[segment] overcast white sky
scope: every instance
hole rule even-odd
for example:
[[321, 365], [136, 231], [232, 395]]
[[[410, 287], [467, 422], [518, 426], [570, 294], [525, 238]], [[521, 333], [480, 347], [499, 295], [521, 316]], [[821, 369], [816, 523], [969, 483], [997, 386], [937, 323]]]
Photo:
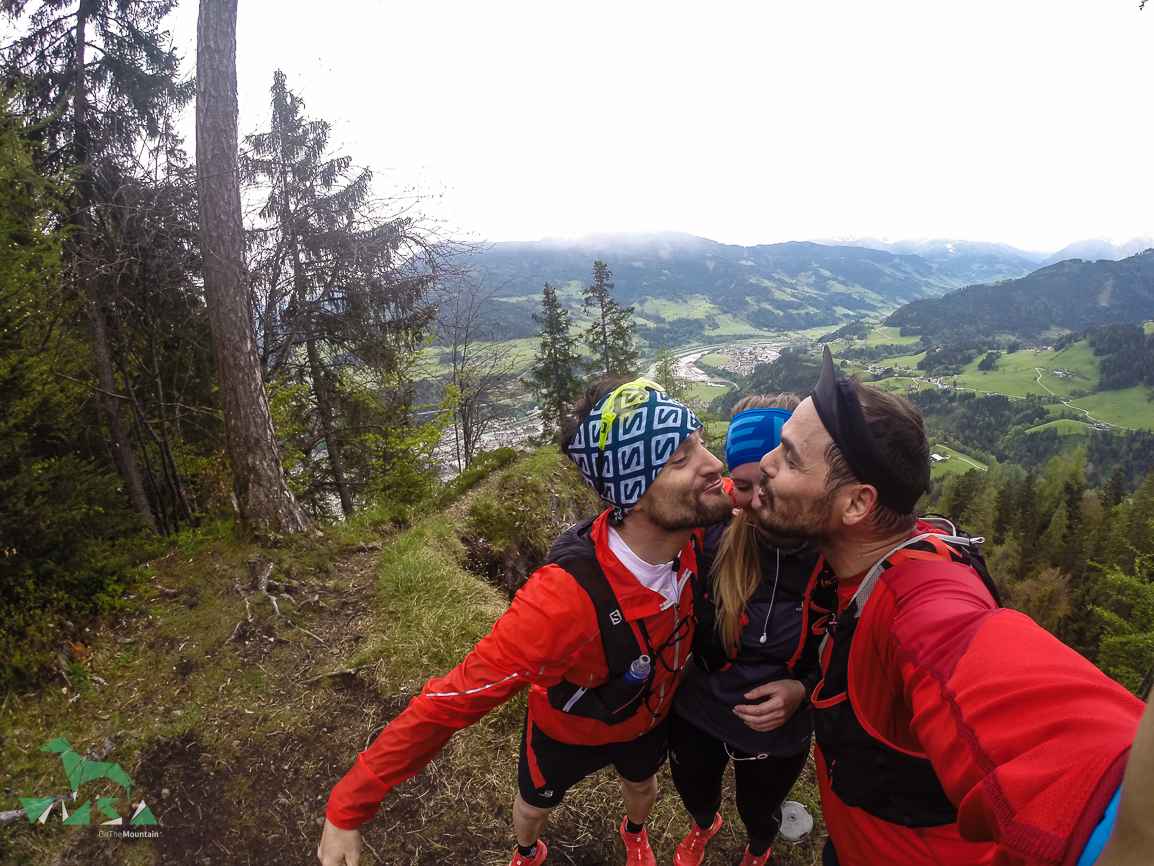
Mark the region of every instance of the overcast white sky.
[[[778, 0], [694, 2], [635, 0], [240, 0], [238, 61], [242, 136], [266, 125], [273, 71], [281, 67], [311, 117], [330, 121], [336, 148], [374, 170], [379, 194], [418, 181], [425, 192], [442, 196], [425, 208], [461, 233], [496, 242], [622, 230], [678, 230], [737, 245], [838, 236], [988, 240], [1048, 252], [1087, 236], [1123, 240], [1154, 232], [1153, 76], [1154, 5], [1139, 13], [1137, 0], [972, 0], [950, 3], [921, 0]], [[188, 71], [195, 67], [195, 3], [187, 0], [170, 22]]]

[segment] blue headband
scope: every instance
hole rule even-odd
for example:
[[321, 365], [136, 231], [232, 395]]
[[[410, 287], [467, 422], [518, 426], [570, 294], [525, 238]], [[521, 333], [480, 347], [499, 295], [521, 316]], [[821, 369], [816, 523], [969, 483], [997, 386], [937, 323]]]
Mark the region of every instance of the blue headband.
[[[661, 387], [644, 380], [638, 380], [620, 388], [599, 401], [583, 421], [565, 451], [597, 494], [612, 506], [615, 519], [621, 520], [641, 497], [661, 469], [684, 440], [703, 425], [694, 412], [655, 388]], [[602, 443], [603, 423], [606, 430]]]
[[778, 408], [748, 410], [740, 413], [733, 418], [728, 429], [725, 446], [727, 467], [731, 470], [742, 464], [760, 461], [764, 455], [775, 449], [780, 443], [782, 427], [792, 414], [790, 411]]

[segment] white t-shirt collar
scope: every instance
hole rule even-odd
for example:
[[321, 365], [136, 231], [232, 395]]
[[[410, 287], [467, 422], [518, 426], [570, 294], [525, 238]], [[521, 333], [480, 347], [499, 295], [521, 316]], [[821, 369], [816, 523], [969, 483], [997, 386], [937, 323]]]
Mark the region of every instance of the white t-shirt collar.
[[639, 558], [624, 541], [613, 526], [608, 526], [608, 544], [610, 550], [630, 573], [645, 587], [663, 596], [666, 600], [661, 609], [677, 603], [680, 596], [679, 586], [673, 560], [662, 564], [654, 565]]

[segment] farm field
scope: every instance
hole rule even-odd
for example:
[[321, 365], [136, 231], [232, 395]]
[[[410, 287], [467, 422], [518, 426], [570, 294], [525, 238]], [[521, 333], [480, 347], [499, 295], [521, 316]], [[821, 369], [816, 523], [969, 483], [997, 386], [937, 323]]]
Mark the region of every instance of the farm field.
[[918, 363], [925, 356], [925, 352], [920, 352], [916, 354], [898, 356], [877, 361], [872, 363], [881, 366], [892, 366], [896, 368], [903, 367], [916, 369]]
[[702, 295], [694, 295], [683, 301], [678, 301], [649, 297], [642, 303], [636, 306], [636, 311], [642, 315], [648, 313], [655, 314], [670, 322], [681, 320], [702, 318], [711, 314], [718, 315], [721, 311]]
[[1143, 386], [1137, 386], [1129, 389], [1103, 392], [1069, 401], [1069, 405], [1074, 408], [1086, 410], [1092, 416], [1109, 424], [1134, 429], [1154, 429], [1154, 404], [1147, 402], [1147, 389]]
[[915, 384], [919, 390], [924, 390], [937, 389], [937, 385], [909, 376], [895, 376], [869, 383], [877, 387], [880, 387], [889, 392], [904, 395], [908, 392], [910, 384]]
[[973, 469], [988, 470], [986, 465], [944, 445], [931, 446], [931, 453], [947, 455], [952, 459], [941, 463], [935, 463], [931, 468], [931, 478], [935, 480], [949, 473], [963, 474]]
[[[1042, 396], [1056, 396], [1068, 399], [1074, 391], [1088, 391], [1096, 384], [1099, 374], [1099, 363], [1086, 343], [1080, 342], [1059, 351], [1036, 352], [1028, 349], [998, 357], [998, 369], [991, 371], [977, 370], [982, 358], [976, 358], [958, 378], [958, 386], [1019, 397], [1035, 394]], [[1073, 377], [1059, 376], [1055, 371], [1059, 369], [1073, 373]], [[1038, 381], [1038, 368], [1042, 371], [1040, 385]]]
[[[984, 355], [977, 356], [955, 379], [959, 387], [983, 393], [1000, 394], [1020, 399], [1032, 394], [1044, 397], [1059, 397], [1071, 407], [1089, 412], [1088, 422], [1099, 420], [1116, 427], [1154, 429], [1154, 404], [1147, 402], [1147, 390], [1140, 386], [1122, 391], [1086, 394], [1095, 387], [1099, 377], [1099, 362], [1086, 341], [1080, 341], [1058, 351], [1050, 350], [1040, 352], [1029, 349], [999, 356], [997, 370], [981, 372], [978, 367]], [[873, 383], [892, 392], [905, 393], [911, 382], [916, 382], [922, 390], [936, 386], [906, 375], [899, 375]], [[877, 366], [915, 369], [923, 354], [880, 359], [871, 363]], [[844, 368], [845, 372], [867, 374], [867, 362], [849, 360]], [[1084, 432], [1084, 425], [1073, 421], [1059, 425], [1062, 435]], [[895, 329], [880, 329], [885, 333], [872, 332], [882, 346]], [[1059, 403], [1051, 409], [1055, 414], [1067, 408]], [[1058, 369], [1073, 375], [1058, 375]], [[1154, 334], [1154, 324], [1146, 328]]]
[[699, 362], [712, 366], [721, 366], [730, 363], [732, 359], [730, 355], [718, 353], [709, 353], [699, 358]]
[[753, 328], [746, 322], [726, 313], [718, 313], [715, 317], [717, 324], [717, 328], [706, 332], [706, 337], [711, 339], [717, 337], [731, 337], [738, 336], [745, 337], [759, 336], [763, 337], [771, 335], [773, 332]]
[[[471, 353], [475, 355], [495, 346], [504, 354], [512, 357], [515, 371], [519, 373], [528, 369], [533, 363], [538, 342], [538, 338], [521, 338], [501, 343], [486, 343], [478, 341], [472, 344]], [[420, 377], [431, 378], [443, 377], [449, 374], [450, 366], [446, 359], [450, 356], [448, 347], [432, 345], [422, 350], [414, 368], [415, 374]]]
[[883, 327], [879, 326], [871, 329], [867, 338], [864, 342], [867, 345], [908, 344], [916, 343], [920, 340], [920, 336], [915, 335], [902, 337], [900, 334], [900, 329], [895, 327]]
[[701, 400], [707, 404], [717, 397], [727, 392], [729, 389], [724, 386], [718, 386], [695, 382], [690, 384], [687, 390], [687, 395], [690, 400]]
[[[1089, 423], [1066, 418], [1044, 423], [1030, 429], [1029, 434], [1037, 433], [1050, 428], [1055, 428], [1060, 436], [1066, 436], [1070, 435], [1085, 436], [1092, 427]], [[1057, 406], [1056, 409], [1066, 409], [1062, 406]]]

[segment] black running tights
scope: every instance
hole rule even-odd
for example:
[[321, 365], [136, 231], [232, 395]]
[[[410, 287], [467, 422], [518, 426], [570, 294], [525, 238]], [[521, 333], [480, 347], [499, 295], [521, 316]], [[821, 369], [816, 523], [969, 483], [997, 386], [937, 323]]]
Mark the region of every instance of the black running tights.
[[[730, 758], [724, 743], [681, 717], [671, 713], [667, 735], [671, 772], [675, 786], [687, 810], [699, 826], [709, 827], [721, 804], [723, 774]], [[804, 751], [796, 755], [735, 761], [736, 806], [754, 847], [768, 845], [778, 833], [781, 817], [780, 808], [805, 765], [809, 752]], [[738, 758], [750, 758], [749, 754], [730, 747], [729, 751]]]

